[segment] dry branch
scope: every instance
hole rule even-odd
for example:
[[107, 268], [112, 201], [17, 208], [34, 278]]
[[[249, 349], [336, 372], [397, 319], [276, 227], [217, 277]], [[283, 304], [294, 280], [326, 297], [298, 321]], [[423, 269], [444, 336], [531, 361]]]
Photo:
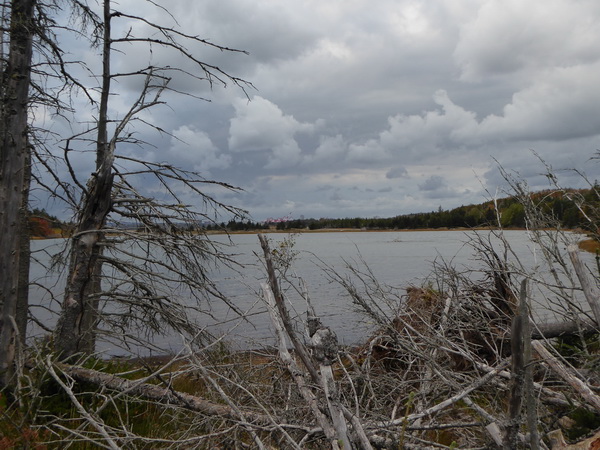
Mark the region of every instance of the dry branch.
[[407, 422], [412, 422], [418, 419], [436, 414], [466, 397], [472, 392], [487, 384], [490, 380], [499, 374], [508, 364], [508, 360], [505, 360], [482, 377], [475, 381], [462, 391], [431, 407], [424, 411], [417, 413], [408, 415], [405, 417], [393, 420], [381, 422], [374, 425], [378, 428], [386, 428], [401, 425]]
[[269, 312], [273, 326], [275, 328], [279, 351], [279, 355], [293, 378], [302, 396], [307, 403], [315, 417], [317, 423], [321, 426], [326, 437], [330, 440], [334, 440], [336, 433], [328, 417], [324, 415], [320, 408], [318, 399], [307, 384], [303, 372], [298, 366], [296, 362], [287, 349], [287, 343], [285, 329], [278, 311], [275, 299], [270, 287], [266, 282], [263, 286], [263, 293], [265, 301], [269, 308]]
[[270, 288], [273, 294], [277, 309], [287, 334], [295, 350], [301, 359], [304, 365], [309, 372], [314, 383], [319, 384], [320, 377], [305, 346], [301, 343], [293, 330], [292, 323], [284, 303], [284, 299], [281, 293], [272, 260], [271, 253], [267, 239], [260, 233], [258, 237], [264, 254]]
[[77, 399], [71, 388], [62, 381], [55, 371], [49, 356], [48, 356], [46, 361], [48, 370], [53, 378], [61, 387], [68, 396], [75, 407], [91, 426], [93, 426], [107, 443], [108, 447], [115, 450], [120, 449], [118, 445], [108, 432], [104, 424], [100, 418], [92, 416]]
[[[348, 421], [352, 424], [360, 447], [366, 450], [373, 448], [357, 415], [351, 413], [340, 400], [340, 394], [331, 365], [338, 360], [338, 344], [336, 335], [332, 330], [324, 326], [316, 315], [306, 291], [303, 295], [309, 307], [308, 328], [311, 339], [312, 356], [308, 351], [305, 345], [300, 341], [293, 328], [284, 299], [279, 288], [279, 284], [272, 261], [269, 243], [263, 235], [258, 235], [263, 250], [269, 282], [263, 284], [262, 288], [265, 301], [269, 308], [270, 317], [276, 331], [280, 357], [285, 363], [300, 391], [330, 441], [333, 448], [353, 448], [352, 441], [348, 432]], [[319, 407], [319, 401], [316, 395], [306, 384], [303, 373], [289, 353], [286, 344], [286, 338], [289, 338], [315, 383], [319, 385], [324, 395], [327, 408]], [[316, 372], [316, 380], [312, 371]]]

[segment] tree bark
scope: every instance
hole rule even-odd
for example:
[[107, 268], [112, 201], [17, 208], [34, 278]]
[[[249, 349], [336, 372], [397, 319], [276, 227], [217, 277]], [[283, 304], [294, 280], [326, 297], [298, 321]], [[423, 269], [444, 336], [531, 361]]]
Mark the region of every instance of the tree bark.
[[20, 345], [24, 346], [26, 341], [29, 306], [29, 275], [31, 259], [30, 240], [31, 238], [29, 204], [29, 191], [31, 179], [31, 151], [26, 156], [25, 176], [22, 201], [23, 201], [22, 209], [19, 241], [19, 271], [17, 293], [18, 300], [16, 311], [16, 320], [20, 341]]
[[0, 272], [0, 301], [2, 305], [0, 320], [0, 384], [9, 385], [13, 375], [16, 340], [16, 331], [12, 325], [16, 319], [19, 296], [18, 288], [21, 253], [20, 249], [21, 221], [24, 214], [23, 207], [26, 203], [26, 177], [29, 152], [27, 136], [28, 130], [28, 108], [34, 26], [35, 0], [12, 0], [11, 7], [10, 40], [8, 64], [2, 78], [2, 91], [0, 119]]

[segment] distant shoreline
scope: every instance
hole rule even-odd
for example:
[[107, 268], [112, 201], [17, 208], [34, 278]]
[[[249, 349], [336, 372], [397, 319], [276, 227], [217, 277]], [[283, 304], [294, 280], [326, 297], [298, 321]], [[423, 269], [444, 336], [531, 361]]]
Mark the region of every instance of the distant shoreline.
[[[242, 230], [230, 231], [210, 230], [205, 233], [209, 235], [214, 234], [258, 234], [262, 233], [267, 234], [283, 233], [292, 234], [315, 233], [351, 232], [406, 232], [449, 231], [475, 231], [497, 229], [488, 227], [474, 228], [463, 227], [455, 228], [439, 227], [441, 228], [400, 229], [372, 229], [350, 228], [330, 228], [308, 229], [304, 228], [298, 229], [290, 229], [280, 230], [276, 229], [258, 230]], [[521, 230], [517, 228], [510, 228], [510, 230]]]
[[[217, 234], [257, 234], [261, 233], [266, 234], [285, 233], [292, 234], [315, 233], [350, 232], [408, 232], [457, 231], [496, 231], [500, 230], [511, 231], [529, 231], [525, 228], [511, 227], [500, 228], [496, 227], [455, 227], [451, 228], [445, 227], [437, 228], [425, 228], [411, 229], [407, 228], [401, 229], [388, 229], [384, 228], [380, 229], [366, 228], [324, 228], [314, 229], [300, 228], [280, 230], [276, 229], [223, 231], [219, 230], [211, 230], [204, 232], [208, 235]], [[578, 229], [564, 229], [563, 231], [586, 234], [585, 231]]]
[[[475, 228], [463, 227], [449, 228], [444, 226], [439, 228], [401, 229], [376, 229], [342, 228], [321, 228], [312, 230], [307, 228], [278, 230], [279, 229], [255, 230], [238, 230], [234, 231], [212, 230], [205, 231], [205, 235], [238, 235], [257, 234], [261, 233], [266, 234], [294, 234], [327, 233], [350, 233], [348, 232], [363, 233], [394, 232], [402, 233], [405, 232], [433, 232], [437, 231], [448, 232], [490, 231], [496, 231], [501, 229], [496, 227], [481, 227]], [[579, 248], [584, 251], [592, 253], [600, 253], [600, 243], [592, 238], [584, 239], [579, 242]], [[64, 238], [69, 238], [66, 236], [55, 236], [46, 237], [36, 236], [32, 236], [30, 240], [38, 240]], [[503, 228], [503, 230], [514, 231], [527, 231], [527, 228], [514, 228]], [[577, 229], [565, 229], [564, 231], [586, 234], [583, 230]]]

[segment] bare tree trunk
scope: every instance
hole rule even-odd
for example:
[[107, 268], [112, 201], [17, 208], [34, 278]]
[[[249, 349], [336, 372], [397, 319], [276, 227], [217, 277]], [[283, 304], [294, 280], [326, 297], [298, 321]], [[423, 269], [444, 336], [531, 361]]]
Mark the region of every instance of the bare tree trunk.
[[516, 449], [519, 441], [519, 431], [522, 420], [522, 406], [525, 402], [526, 410], [526, 420], [529, 431], [529, 448], [536, 450], [539, 449], [539, 436], [537, 430], [538, 421], [537, 414], [537, 407], [534, 390], [533, 376], [531, 362], [531, 327], [529, 317], [529, 311], [527, 295], [527, 280], [525, 279], [521, 282], [519, 305], [512, 323], [511, 338], [512, 365], [511, 384], [509, 403], [509, 414], [504, 443], [504, 449]]
[[531, 334], [532, 339], [537, 340], [551, 339], [553, 338], [571, 335], [578, 335], [583, 332], [584, 333], [593, 332], [598, 330], [598, 326], [587, 321], [577, 320], [579, 321], [569, 321], [536, 325], [534, 329], [532, 329]]
[[110, 92], [110, 57], [111, 53], [110, 28], [110, 1], [106, 0], [104, 4], [103, 80], [98, 125], [96, 156], [96, 171], [88, 182], [88, 189], [84, 196], [75, 233], [72, 238], [72, 252], [69, 272], [61, 316], [57, 325], [55, 336], [56, 350], [64, 360], [78, 353], [93, 353], [95, 346], [95, 337], [98, 313], [98, 297], [102, 272], [101, 257], [102, 250], [99, 244], [102, 238], [102, 230], [112, 206], [112, 191], [114, 175], [112, 167], [114, 156], [114, 143], [108, 141], [107, 122], [108, 101]]
[[527, 280], [523, 279], [521, 286], [519, 310], [519, 314], [524, 317], [523, 338], [523, 349], [525, 369], [524, 374], [524, 386], [527, 424], [529, 431], [529, 442], [531, 450], [538, 450], [540, 447], [540, 442], [538, 430], [538, 422], [537, 403], [534, 388], [532, 356], [532, 352], [531, 323], [529, 317], [529, 303], [527, 293]]
[[[525, 322], [529, 320], [528, 316], [524, 316], [521, 309], [515, 316], [512, 322], [511, 337], [512, 370], [511, 379], [511, 386], [509, 402], [509, 413], [508, 422], [506, 426], [506, 436], [504, 444], [504, 449], [509, 450], [517, 448], [518, 438], [518, 433], [521, 420], [521, 409], [523, 401], [523, 396], [526, 364], [524, 352], [525, 330]], [[525, 302], [522, 288], [521, 297], [521, 303]]]
[[12, 324], [16, 319], [19, 291], [18, 286], [21, 254], [20, 247], [21, 219], [24, 213], [22, 209], [26, 202], [26, 177], [29, 151], [27, 138], [28, 124], [28, 106], [32, 53], [33, 21], [35, 0], [13, 0], [11, 6], [10, 45], [8, 64], [2, 78], [2, 91], [0, 121], [0, 253], [0, 300], [2, 304], [2, 312], [0, 318], [0, 384], [5, 385], [9, 384], [12, 377], [16, 342], [15, 338], [16, 334]]
[[279, 315], [284, 325], [285, 330], [289, 337], [295, 350], [302, 361], [305, 367], [309, 372], [313, 382], [319, 384], [320, 377], [314, 364], [304, 345], [301, 343], [293, 330], [289, 314], [285, 306], [283, 297], [280, 290], [279, 283], [276, 277], [275, 272], [271, 258], [271, 252], [266, 238], [261, 233], [258, 236], [264, 254], [270, 286], [274, 296]]

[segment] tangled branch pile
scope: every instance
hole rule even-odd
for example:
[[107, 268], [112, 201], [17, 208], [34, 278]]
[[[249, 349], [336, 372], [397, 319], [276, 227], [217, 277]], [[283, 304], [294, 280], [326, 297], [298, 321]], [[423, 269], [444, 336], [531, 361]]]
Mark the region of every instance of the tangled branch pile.
[[[369, 268], [349, 263], [345, 272], [323, 267], [330, 280], [342, 286], [355, 305], [378, 327], [364, 344], [354, 348], [339, 347], [335, 333], [312, 307], [308, 288], [289, 274], [295, 251], [285, 245], [273, 250], [265, 237], [260, 235], [266, 278], [260, 295], [267, 306], [278, 346], [233, 353], [223, 340], [191, 340], [180, 353], [168, 358], [105, 361], [88, 357], [74, 366], [58, 362], [49, 350], [33, 348], [18, 379], [17, 396], [4, 401], [1, 447], [41, 445], [78, 448], [100, 445], [107, 448], [459, 448], [516, 448], [596, 449], [600, 439], [600, 369], [599, 310], [596, 269], [583, 265], [575, 241], [578, 236], [539, 225], [544, 217], [527, 200], [530, 238], [541, 258], [534, 269], [523, 266], [501, 230], [472, 233], [470, 242], [479, 260], [476, 268], [459, 268], [438, 260], [427, 283], [402, 289], [383, 285]], [[288, 287], [300, 292], [302, 305], [292, 305]], [[290, 313], [306, 307], [307, 314], [299, 319]]]
[[[81, 366], [68, 366], [40, 356], [24, 379], [23, 392], [29, 389], [36, 401], [21, 400], [23, 410], [29, 410], [29, 438], [53, 445], [68, 438], [73, 446], [102, 442], [109, 448], [163, 447], [234, 448], [564, 448], [565, 436], [580, 441], [600, 424], [600, 383], [596, 373], [600, 363], [597, 327], [592, 316], [582, 311], [581, 321], [539, 325], [528, 320], [533, 277], [527, 290], [514, 284], [522, 275], [515, 266], [509, 267], [485, 239], [476, 241], [490, 258], [484, 272], [457, 271], [439, 263], [429, 286], [408, 288], [405, 293], [379, 284], [371, 272], [352, 267], [351, 276], [330, 270], [329, 276], [343, 285], [358, 306], [380, 325], [377, 331], [360, 348], [338, 348], [334, 331], [321, 322], [312, 309], [307, 291], [308, 313], [305, 323], [296, 323], [290, 318], [288, 302], [279, 286], [289, 281], [278, 267], [267, 240], [261, 236], [268, 278], [262, 289], [279, 343], [278, 350], [231, 352], [220, 342], [187, 350], [170, 359], [117, 362], [87, 361]], [[26, 434], [3, 437], [6, 443], [25, 443]]]

